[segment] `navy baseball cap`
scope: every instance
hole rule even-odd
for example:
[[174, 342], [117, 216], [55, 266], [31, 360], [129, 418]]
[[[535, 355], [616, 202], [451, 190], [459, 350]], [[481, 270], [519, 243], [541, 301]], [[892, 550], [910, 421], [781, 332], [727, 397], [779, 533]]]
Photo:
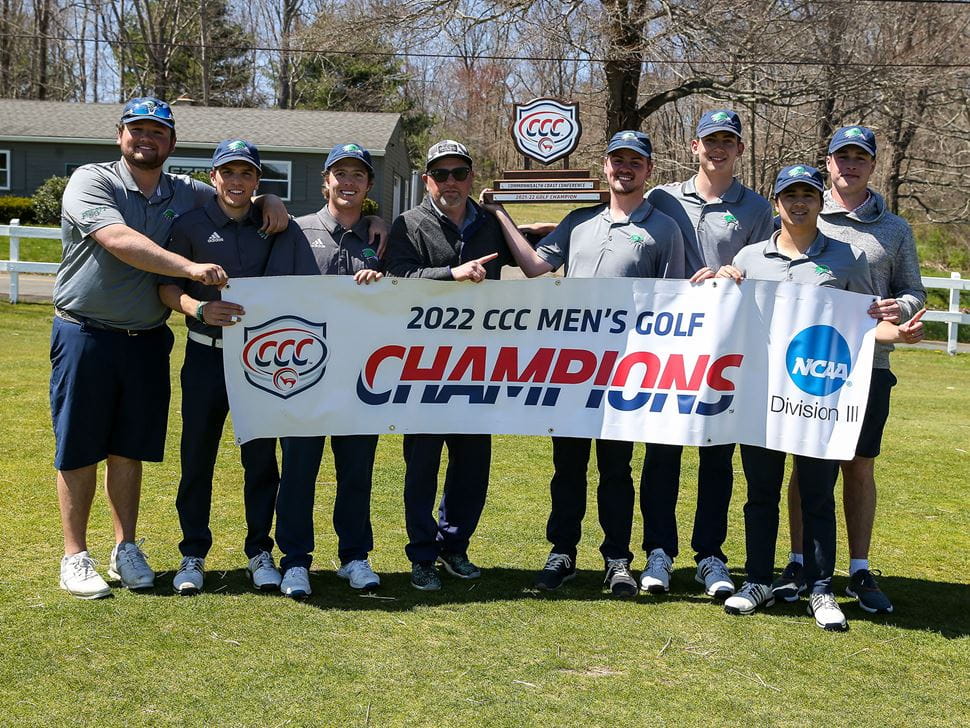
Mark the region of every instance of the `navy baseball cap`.
[[863, 126], [849, 126], [840, 128], [836, 131], [831, 140], [828, 149], [828, 154], [831, 154], [840, 149], [846, 146], [853, 145], [858, 146], [874, 157], [876, 156], [876, 141], [874, 132], [868, 128]]
[[605, 152], [608, 154], [619, 149], [628, 149], [634, 151], [647, 158], [652, 158], [652, 145], [650, 140], [646, 133], [633, 130], [626, 130], [615, 133], [611, 138]]
[[214, 169], [233, 161], [245, 161], [261, 171], [260, 155], [257, 148], [249, 142], [239, 139], [230, 139], [220, 142], [212, 157], [212, 168]]
[[336, 145], [330, 152], [324, 165], [324, 171], [328, 170], [337, 162], [343, 159], [349, 158], [356, 159], [366, 166], [369, 171], [374, 172], [370, 153], [360, 145], [353, 143], [348, 144]]
[[696, 129], [696, 138], [701, 139], [707, 136], [720, 131], [724, 131], [732, 133], [740, 138], [742, 135], [742, 128], [740, 118], [736, 112], [729, 110], [714, 110], [703, 114], [698, 123]]
[[776, 198], [781, 191], [790, 186], [797, 183], [804, 183], [816, 189], [821, 193], [824, 193], [825, 185], [823, 178], [819, 170], [813, 167], [805, 165], [792, 165], [785, 167], [779, 171], [775, 181], [773, 194]]
[[125, 104], [120, 120], [124, 124], [139, 120], [151, 120], [162, 124], [174, 130], [175, 126], [175, 120], [171, 107], [165, 102], [153, 97], [138, 97], [130, 100]]
[[435, 144], [430, 147], [427, 154], [426, 172], [434, 162], [441, 158], [451, 156], [462, 158], [471, 166], [473, 161], [465, 145], [453, 140], [446, 139]]

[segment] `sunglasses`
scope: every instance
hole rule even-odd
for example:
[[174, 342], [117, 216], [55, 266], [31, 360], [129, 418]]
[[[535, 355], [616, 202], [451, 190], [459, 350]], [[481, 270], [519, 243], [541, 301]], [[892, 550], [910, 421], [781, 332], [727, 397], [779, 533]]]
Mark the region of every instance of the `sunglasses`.
[[142, 101], [131, 105], [125, 109], [122, 118], [143, 117], [153, 117], [174, 122], [174, 117], [168, 104], [160, 103], [153, 101]]
[[471, 168], [466, 166], [452, 168], [438, 168], [428, 171], [427, 174], [437, 183], [443, 183], [451, 176], [458, 182], [466, 180], [471, 172]]

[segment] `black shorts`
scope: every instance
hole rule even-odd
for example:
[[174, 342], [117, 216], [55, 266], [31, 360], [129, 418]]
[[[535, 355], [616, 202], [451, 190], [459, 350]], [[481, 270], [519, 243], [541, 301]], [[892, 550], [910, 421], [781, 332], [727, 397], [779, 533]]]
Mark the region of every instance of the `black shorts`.
[[889, 415], [891, 390], [893, 386], [897, 383], [897, 379], [889, 369], [873, 369], [871, 379], [866, 411], [862, 424], [855, 455], [859, 457], [875, 458], [880, 454], [882, 435]]

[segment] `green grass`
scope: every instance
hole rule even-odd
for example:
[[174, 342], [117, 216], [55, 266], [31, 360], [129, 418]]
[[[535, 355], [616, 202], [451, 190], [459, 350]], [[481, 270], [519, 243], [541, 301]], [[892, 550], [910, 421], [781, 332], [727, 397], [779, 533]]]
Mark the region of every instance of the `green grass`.
[[[61, 243], [59, 239], [22, 238], [20, 242], [19, 259], [23, 261], [42, 262], [61, 262]], [[0, 260], [8, 260], [10, 252], [9, 237], [0, 235]]]
[[[631, 724], [685, 726], [736, 723], [752, 725], [960, 725], [968, 716], [970, 521], [966, 488], [970, 466], [970, 357], [905, 350], [893, 355], [898, 384], [883, 455], [877, 465], [881, 502], [872, 559], [897, 607], [890, 617], [870, 617], [843, 599], [852, 630], [844, 635], [822, 633], [804, 613], [804, 605], [778, 605], [760, 616], [734, 619], [699, 595], [687, 549], [694, 498], [695, 451], [686, 452], [679, 514], [684, 555], [676, 562], [671, 596], [618, 602], [602, 595], [595, 508], [587, 514], [577, 579], [555, 595], [539, 596], [528, 588], [533, 571], [544, 561], [551, 449], [547, 438], [495, 437], [490, 497], [470, 554], [487, 571], [475, 584], [447, 580], [441, 593], [421, 594], [408, 586], [402, 506], [401, 440], [381, 438], [374, 488], [375, 564], [384, 580], [379, 599], [358, 596], [334, 575], [336, 545], [330, 522], [334, 483], [330, 451], [318, 482], [315, 514], [317, 541], [312, 600], [303, 604], [250, 591], [244, 573], [241, 471], [228, 429], [217, 466], [207, 592], [197, 598], [176, 598], [170, 589], [180, 535], [173, 503], [178, 475], [178, 396], [173, 403], [166, 462], [146, 466], [140, 533], [160, 578], [149, 594], [121, 593], [96, 603], [73, 600], [57, 588], [60, 534], [51, 463], [52, 441], [47, 401], [49, 306], [1, 304], [0, 325], [4, 331], [0, 489], [4, 567], [0, 572], [0, 725], [90, 725], [557, 726]], [[99, 494], [90, 522], [94, 556], [107, 562], [112, 534], [103, 496]], [[743, 564], [742, 483], [732, 504], [728, 554], [737, 577]], [[181, 363], [185, 328], [178, 324], [172, 382]], [[779, 538], [778, 565], [783, 563], [787, 534]], [[846, 565], [844, 541], [838, 565]]]

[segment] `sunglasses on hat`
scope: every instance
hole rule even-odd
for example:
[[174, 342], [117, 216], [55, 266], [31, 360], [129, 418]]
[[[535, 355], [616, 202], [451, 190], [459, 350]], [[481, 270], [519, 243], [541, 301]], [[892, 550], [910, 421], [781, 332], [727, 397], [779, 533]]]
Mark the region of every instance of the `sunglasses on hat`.
[[470, 167], [464, 166], [452, 168], [438, 168], [430, 170], [426, 173], [437, 183], [444, 183], [451, 175], [457, 182], [465, 181], [468, 177], [471, 171]]
[[174, 120], [171, 108], [166, 104], [147, 100], [131, 104], [125, 108], [122, 119], [134, 117], [154, 117], [170, 121]]

